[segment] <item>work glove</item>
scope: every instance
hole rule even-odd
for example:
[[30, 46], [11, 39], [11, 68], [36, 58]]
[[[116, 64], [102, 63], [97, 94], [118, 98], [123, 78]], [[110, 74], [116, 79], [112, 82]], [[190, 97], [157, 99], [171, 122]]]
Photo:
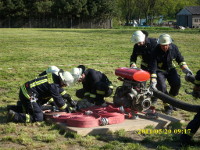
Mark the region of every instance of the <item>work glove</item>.
[[77, 105], [77, 101], [72, 99], [70, 103], [71, 105], [71, 106], [75, 107]]
[[188, 68], [185, 68], [181, 70], [184, 72], [187, 76], [187, 74], [192, 75], [193, 75], [192, 71]]
[[150, 88], [154, 90], [157, 90], [156, 85], [157, 85], [157, 81], [156, 78], [151, 78], [150, 84]]
[[77, 111], [77, 105], [75, 106], [68, 105], [65, 109], [65, 112], [69, 113], [73, 113]]
[[183, 65], [182, 68], [182, 72], [186, 74], [187, 75], [188, 74], [193, 75], [192, 71], [189, 69], [187, 65]]
[[133, 69], [137, 68], [136, 64], [134, 63], [133, 62], [130, 66], [130, 68], [135, 68]]
[[72, 113], [73, 109], [72, 107], [66, 107], [65, 112], [70, 113]]

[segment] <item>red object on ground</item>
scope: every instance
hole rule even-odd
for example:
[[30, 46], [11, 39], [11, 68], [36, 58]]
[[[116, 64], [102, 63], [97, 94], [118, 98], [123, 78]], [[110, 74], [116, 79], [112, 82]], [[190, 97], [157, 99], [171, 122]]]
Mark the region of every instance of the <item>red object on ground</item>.
[[100, 113], [99, 115], [104, 118], [107, 118], [108, 119], [108, 123], [109, 125], [114, 124], [122, 123], [123, 122], [125, 118], [124, 114], [119, 113], [115, 112], [109, 112], [111, 113], [107, 112], [102, 112], [104, 113]]
[[115, 70], [115, 75], [117, 75], [117, 76], [131, 80], [133, 80], [141, 82], [146, 81], [150, 79], [150, 73], [146, 71], [139, 69], [137, 69], [131, 68], [122, 67]]
[[91, 127], [95, 127], [99, 126], [99, 122], [100, 116], [96, 115], [89, 115], [79, 114], [75, 115], [77, 114], [73, 114], [67, 119], [66, 120], [66, 124], [69, 126], [76, 127], [87, 128]]
[[110, 104], [106, 107], [104, 107], [96, 106], [80, 110], [82, 111], [75, 113], [58, 112], [46, 113], [45, 112], [45, 116], [52, 119], [56, 122], [66, 123], [67, 126], [78, 127], [83, 128], [96, 127], [102, 125], [108, 125], [121, 123], [125, 120], [125, 116], [124, 114], [119, 107], [115, 107], [114, 105]]

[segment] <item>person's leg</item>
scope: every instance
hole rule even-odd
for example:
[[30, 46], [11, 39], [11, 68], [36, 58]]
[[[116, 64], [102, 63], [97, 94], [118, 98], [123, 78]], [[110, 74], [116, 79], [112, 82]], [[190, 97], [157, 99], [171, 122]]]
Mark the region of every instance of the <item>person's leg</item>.
[[185, 132], [187, 133], [182, 134], [180, 137], [180, 138], [182, 145], [186, 145], [191, 144], [191, 140], [194, 134], [196, 133], [200, 126], [200, 111], [194, 116], [193, 120], [190, 121], [187, 126]]
[[171, 69], [168, 74], [167, 77], [168, 82], [171, 88], [170, 87], [169, 95], [174, 96], [174, 97], [178, 95], [180, 87], [181, 87], [181, 82], [180, 77], [175, 69]]
[[[165, 72], [163, 72], [159, 71], [158, 73], [157, 71], [157, 89], [162, 92], [166, 94], [168, 94], [167, 89], [166, 80], [166, 76], [169, 75]], [[164, 112], [168, 115], [170, 115], [171, 114], [173, 109], [171, 108], [173, 107], [166, 103], [163, 103], [164, 107]]]
[[76, 96], [79, 98], [83, 99], [84, 98], [85, 90], [84, 89], [80, 89], [76, 91]]
[[9, 109], [8, 116], [8, 121], [19, 122], [23, 123], [27, 122], [25, 123], [32, 122], [43, 121], [43, 113], [41, 108], [39, 104], [35, 102], [31, 102], [30, 99], [26, 98], [23, 94], [21, 90], [20, 91], [19, 96], [23, 109], [24, 109], [24, 113], [14, 112], [16, 111], [10, 110]]
[[94, 91], [96, 95], [95, 102], [96, 105], [101, 105], [105, 102], [104, 97], [108, 97], [113, 93], [113, 89], [109, 87], [109, 85], [103, 82], [98, 82], [96, 85], [95, 90], [96, 91]]

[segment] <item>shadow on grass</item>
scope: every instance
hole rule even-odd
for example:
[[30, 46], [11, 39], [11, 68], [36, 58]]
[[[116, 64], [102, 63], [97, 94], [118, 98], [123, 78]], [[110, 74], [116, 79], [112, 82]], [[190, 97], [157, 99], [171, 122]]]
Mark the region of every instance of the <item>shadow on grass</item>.
[[4, 124], [7, 123], [7, 108], [5, 107], [0, 107], [0, 124]]

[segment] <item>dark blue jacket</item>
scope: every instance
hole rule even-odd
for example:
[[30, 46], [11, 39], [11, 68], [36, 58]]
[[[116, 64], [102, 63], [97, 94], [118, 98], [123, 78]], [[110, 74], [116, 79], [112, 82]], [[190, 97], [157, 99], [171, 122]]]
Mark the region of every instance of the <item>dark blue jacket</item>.
[[89, 93], [94, 92], [92, 91], [96, 89], [96, 84], [99, 82], [103, 82], [108, 84], [108, 85], [112, 82], [110, 82], [105, 74], [99, 71], [97, 71], [93, 69], [88, 69], [84, 72], [85, 76], [85, 80], [81, 83], [83, 84], [83, 89], [87, 92], [91, 92]]
[[171, 43], [168, 51], [166, 52], [164, 52], [161, 48], [159, 43], [155, 48], [155, 49], [152, 54], [152, 55], [151, 59], [152, 58], [150, 66], [151, 73], [154, 74], [155, 74], [157, 70], [168, 71], [173, 68], [175, 68], [175, 63], [173, 62], [177, 62], [179, 65], [184, 62], [184, 59], [180, 52], [178, 48], [175, 44]]
[[50, 97], [54, 99], [54, 101], [59, 108], [63, 107], [65, 104], [64, 100], [63, 99], [61, 94], [60, 94], [63, 90], [61, 86], [60, 85], [60, 79], [57, 75], [53, 74], [50, 73], [50, 74], [45, 75], [37, 78], [33, 80], [29, 81], [24, 84], [25, 88], [25, 91], [22, 87], [24, 95], [26, 94], [26, 90], [29, 96], [30, 96], [34, 94], [38, 99], [38, 103], [39, 103], [43, 104], [42, 100], [50, 98]]
[[[139, 46], [136, 44], [134, 45], [132, 54], [130, 58], [130, 63], [133, 64], [131, 63], [136, 63], [137, 59], [137, 57], [141, 57], [143, 62], [147, 64], [148, 65], [150, 64], [151, 58], [152, 57], [150, 57], [153, 51], [157, 44], [157, 39], [153, 38], [148, 38], [145, 40], [145, 44], [143, 46]], [[147, 65], [146, 67], [148, 67]]]

